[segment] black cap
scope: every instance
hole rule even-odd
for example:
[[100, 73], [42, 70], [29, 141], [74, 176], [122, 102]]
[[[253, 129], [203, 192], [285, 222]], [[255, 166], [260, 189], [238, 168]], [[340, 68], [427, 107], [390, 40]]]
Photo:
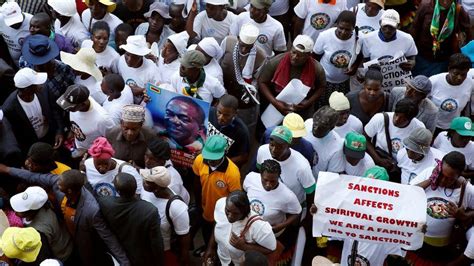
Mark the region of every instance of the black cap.
[[79, 104], [83, 103], [88, 100], [90, 93], [86, 86], [80, 85], [75, 84], [70, 86], [69, 86], [66, 91], [56, 102], [61, 108], [67, 111]]

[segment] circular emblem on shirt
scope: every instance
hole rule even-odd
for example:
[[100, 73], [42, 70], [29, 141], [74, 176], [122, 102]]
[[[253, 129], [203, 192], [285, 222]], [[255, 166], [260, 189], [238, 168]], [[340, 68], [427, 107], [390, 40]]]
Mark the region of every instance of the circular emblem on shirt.
[[456, 100], [451, 98], [447, 98], [449, 99], [444, 100], [441, 104], [440, 108], [444, 111], [448, 112], [452, 112], [458, 109], [458, 104]]
[[19, 38], [18, 40], [18, 44], [22, 46], [24, 42], [25, 38]]
[[316, 13], [311, 16], [311, 24], [314, 29], [319, 30], [326, 28], [329, 24], [331, 20], [328, 14], [319, 12], [320, 13]]
[[374, 31], [375, 29], [369, 26], [363, 26], [359, 27], [359, 33], [363, 34], [367, 34]]
[[387, 55], [380, 57], [377, 59], [379, 62], [387, 62], [393, 59], [393, 56]]
[[213, 28], [209, 28], [208, 30], [207, 28], [207, 33], [208, 35], [213, 36], [215, 32], [215, 29]]
[[85, 134], [84, 134], [79, 126], [76, 122], [71, 121], [71, 130], [73, 133], [75, 138], [79, 141], [84, 141], [86, 138]]
[[226, 186], [224, 182], [221, 180], [217, 180], [216, 182], [216, 186], [219, 188], [224, 188]]
[[98, 196], [116, 196], [117, 194], [117, 193], [114, 187], [109, 183], [98, 183], [94, 186], [94, 190]]
[[137, 85], [136, 81], [130, 78], [128, 79], [127, 79], [125, 83], [127, 83], [125, 84], [131, 87], [132, 86], [137, 86]]
[[392, 152], [396, 154], [403, 146], [402, 142], [400, 138], [394, 138], [391, 140], [392, 146]]
[[351, 55], [351, 53], [347, 51], [343, 50], [338, 50], [332, 54], [330, 58], [330, 62], [337, 68], [347, 68], [348, 65], [350, 61]]
[[427, 201], [427, 214], [431, 217], [435, 219], [446, 219], [451, 217], [451, 216], [448, 211], [448, 205], [449, 201], [443, 198], [438, 197], [434, 197], [432, 198], [428, 198]]
[[253, 211], [261, 216], [265, 213], [265, 207], [263, 203], [260, 200], [254, 199], [250, 202], [250, 207], [252, 211]]
[[[359, 266], [370, 266], [370, 263], [368, 259], [364, 257], [357, 253], [354, 265]], [[352, 257], [353, 256], [349, 255], [347, 260], [350, 262], [352, 258]]]
[[408, 180], [408, 184], [409, 183], [418, 175], [415, 173], [410, 173]]
[[318, 164], [319, 160], [319, 156], [317, 152], [315, 150], [313, 160], [313, 166], [316, 166]]
[[257, 41], [262, 44], [264, 44], [268, 42], [268, 38], [265, 34], [261, 34], [257, 37]]

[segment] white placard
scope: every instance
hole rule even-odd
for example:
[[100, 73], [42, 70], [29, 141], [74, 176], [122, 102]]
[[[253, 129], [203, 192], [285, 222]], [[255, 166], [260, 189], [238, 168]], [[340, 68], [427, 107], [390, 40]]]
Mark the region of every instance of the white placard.
[[394, 87], [404, 86], [406, 82], [404, 81], [407, 80], [412, 79], [412, 75], [411, 71], [405, 71], [400, 68], [399, 64], [407, 61], [406, 57], [401, 52], [396, 54], [391, 60], [387, 61], [380, 61], [376, 59], [369, 61], [363, 64], [364, 70], [364, 74], [370, 65], [377, 64], [381, 67], [381, 72], [383, 76], [383, 81], [382, 88], [386, 89], [390, 89]]

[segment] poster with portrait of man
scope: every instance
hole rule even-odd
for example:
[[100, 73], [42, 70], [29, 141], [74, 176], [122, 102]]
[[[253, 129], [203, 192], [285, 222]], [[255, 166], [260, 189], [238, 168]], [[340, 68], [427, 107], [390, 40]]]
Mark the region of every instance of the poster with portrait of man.
[[185, 167], [192, 167], [194, 159], [202, 150], [206, 137], [210, 105], [208, 102], [173, 92], [148, 83], [146, 87], [147, 94], [150, 99], [146, 107], [152, 116], [154, 128], [158, 131], [160, 136], [169, 142], [171, 149], [171, 159], [175, 165]]

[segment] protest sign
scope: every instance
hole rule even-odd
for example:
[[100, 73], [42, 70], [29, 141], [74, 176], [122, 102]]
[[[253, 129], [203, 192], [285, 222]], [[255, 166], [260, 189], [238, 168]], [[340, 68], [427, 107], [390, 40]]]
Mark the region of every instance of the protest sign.
[[210, 104], [204, 101], [170, 91], [148, 83], [146, 87], [147, 94], [150, 99], [146, 107], [150, 112], [152, 117], [154, 129], [158, 132], [161, 137], [169, 142], [171, 149], [171, 159], [175, 165], [186, 167], [192, 167], [194, 159], [201, 151], [206, 137]]
[[400, 63], [407, 62], [406, 58], [403, 54], [399, 53], [392, 58], [383, 60], [384, 59], [375, 59], [365, 63], [363, 65], [366, 71], [369, 66], [374, 64], [378, 64], [381, 68], [381, 72], [383, 76], [383, 81], [382, 88], [386, 89], [390, 89], [394, 87], [404, 86], [406, 82], [404, 81], [407, 79], [412, 79], [411, 71], [405, 71], [399, 67]]
[[345, 238], [374, 243], [389, 243], [401, 245], [403, 248], [411, 250], [419, 248], [423, 243], [422, 227], [426, 222], [426, 209], [427, 203], [426, 196], [422, 188], [416, 186], [404, 185], [391, 182], [325, 172], [320, 171], [315, 194], [315, 203], [318, 209], [317, 213], [313, 218], [313, 236], [325, 235], [340, 238]]

